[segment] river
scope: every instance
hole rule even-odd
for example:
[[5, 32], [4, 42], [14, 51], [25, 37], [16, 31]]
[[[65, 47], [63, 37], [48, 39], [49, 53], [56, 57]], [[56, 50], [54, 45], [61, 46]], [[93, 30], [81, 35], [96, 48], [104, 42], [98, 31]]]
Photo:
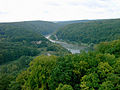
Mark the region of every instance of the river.
[[48, 35], [46, 36], [45, 36], [48, 40], [54, 43], [60, 44], [62, 46], [68, 50], [73, 54], [78, 53], [80, 53], [81, 49], [82, 50], [88, 51], [87, 50], [88, 47], [84, 46], [80, 45], [82, 46], [74, 44], [69, 44], [69, 43], [56, 40], [54, 40], [50, 39], [50, 36], [52, 35]]

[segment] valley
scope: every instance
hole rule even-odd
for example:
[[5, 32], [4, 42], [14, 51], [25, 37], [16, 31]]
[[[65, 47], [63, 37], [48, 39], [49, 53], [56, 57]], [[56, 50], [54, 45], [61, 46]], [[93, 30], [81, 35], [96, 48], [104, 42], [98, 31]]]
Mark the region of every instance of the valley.
[[49, 37], [51, 37], [51, 35], [46, 35], [48, 36], [45, 36], [48, 40], [54, 43], [56, 43], [60, 45], [65, 48], [73, 54], [80, 53], [80, 51], [86, 51], [87, 52], [89, 48], [88, 46], [81, 45], [66, 43], [68, 42], [64, 42], [57, 40], [53, 40]]
[[0, 90], [119, 90], [120, 86], [120, 24], [120, 19], [110, 19], [108, 20], [84, 20], [52, 22], [46, 21], [27, 21], [23, 22], [5, 23], [0, 23]]

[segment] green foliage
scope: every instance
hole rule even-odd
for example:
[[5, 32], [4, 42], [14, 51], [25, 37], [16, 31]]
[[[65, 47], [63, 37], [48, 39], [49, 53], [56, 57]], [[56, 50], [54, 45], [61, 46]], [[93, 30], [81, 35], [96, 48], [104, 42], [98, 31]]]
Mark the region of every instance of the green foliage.
[[57, 62], [55, 63], [57, 63], [56, 67], [52, 70], [51, 78], [49, 82], [49, 85], [50, 89], [54, 90], [57, 86], [58, 88], [59, 83], [67, 84], [70, 85], [75, 83], [70, 81], [76, 79], [76, 77], [74, 77], [73, 69], [74, 65], [73, 67], [71, 56], [67, 55], [69, 56], [63, 57], [58, 58]]
[[[19, 79], [19, 77], [16, 81], [16, 76], [21, 72], [25, 70], [29, 65], [30, 62], [33, 58], [34, 57], [41, 54], [56, 55], [61, 55], [61, 56], [67, 53], [69, 53], [68, 50], [65, 49], [59, 45], [54, 44], [52, 43], [43, 36], [40, 34], [45, 34], [43, 35], [49, 34], [56, 30], [58, 27], [59, 29], [59, 25], [54, 23], [49, 22], [37, 21], [28, 21], [30, 22], [6, 23], [1, 23], [0, 26], [0, 90], [21, 90], [21, 85], [25, 86], [22, 84], [24, 83], [24, 79]], [[27, 76], [28, 72], [26, 73], [24, 73], [22, 77], [25, 76]], [[23, 80], [23, 81], [19, 81], [22, 80]], [[43, 77], [44, 79], [44, 76]]]
[[92, 73], [88, 75], [85, 75], [82, 77], [80, 86], [82, 90], [90, 90], [88, 89], [93, 90], [91, 89], [95, 90], [93, 89], [98, 89], [100, 80], [99, 79], [98, 75], [96, 73]]
[[15, 42], [17, 43], [13, 42], [15, 43], [11, 42], [0, 42], [0, 64], [6, 63], [10, 61], [12, 61], [18, 59], [22, 56], [35, 56], [41, 52], [37, 50], [37, 48], [31, 46], [25, 45], [21, 44], [23, 43], [19, 43]]
[[[23, 82], [25, 80], [23, 79], [17, 79], [16, 81], [16, 77], [17, 75], [28, 67], [30, 62], [33, 58], [33, 57], [38, 55], [43, 54], [49, 53], [51, 55], [63, 55], [70, 52], [68, 52], [68, 51], [59, 45], [54, 44], [49, 41], [39, 33], [46, 34], [53, 32], [57, 26], [50, 26], [54, 24], [52, 23], [40, 22], [21, 22], [19, 23], [8, 23], [0, 24], [0, 90], [21, 90], [21, 85], [25, 86], [23, 84]], [[27, 77], [28, 71], [27, 74], [25, 72], [22, 77], [26, 74]], [[48, 31], [48, 28], [51, 29], [49, 28], [54, 29]], [[42, 29], [42, 25], [44, 25], [46, 26], [44, 27]], [[48, 32], [44, 33], [47, 29]], [[44, 32], [41, 30], [45, 30]], [[49, 49], [52, 47], [53, 49]], [[19, 80], [23, 80], [23, 81], [21, 81]], [[40, 25], [39, 24], [43, 23]], [[54, 46], [55, 48], [53, 48]], [[44, 76], [43, 77], [44, 79]]]
[[73, 90], [72, 86], [71, 85], [67, 85], [59, 84], [58, 88], [55, 89], [58, 90]]
[[110, 41], [115, 40], [120, 38], [120, 29], [119, 27], [120, 19], [114, 19], [112, 20], [101, 20], [91, 21], [78, 23], [67, 25], [64, 27], [59, 29], [56, 33], [56, 35], [60, 41], [62, 38], [62, 40], [75, 42], [80, 43], [78, 44], [85, 43], [89, 43], [87, 44], [94, 43], [94, 44], [105, 41]]
[[[22, 22], [20, 23], [4, 24], [0, 24], [0, 64], [2, 64], [0, 67], [0, 90], [119, 90], [120, 86], [120, 40], [118, 40], [110, 42], [106, 42], [98, 44], [95, 48], [95, 51], [91, 52], [86, 52], [88, 53], [83, 52], [80, 54], [71, 55], [67, 55], [63, 56], [65, 54], [69, 52], [62, 47], [57, 44], [54, 44], [50, 42], [41, 35], [39, 31], [35, 33], [32, 31], [37, 28], [39, 24], [37, 22], [35, 27], [32, 22]], [[118, 24], [119, 20], [111, 20], [110, 25], [109, 27], [108, 24], [109, 19], [104, 21], [95, 21], [91, 23], [87, 22], [85, 23], [71, 24], [68, 30], [68, 26], [64, 27], [69, 31], [71, 36], [70, 39], [71, 41], [76, 40], [83, 41], [81, 42], [96, 43], [106, 40], [107, 41], [112, 40], [118, 38], [119, 31]], [[42, 54], [47, 54], [47, 53], [51, 55], [52, 56], [48, 56], [42, 55], [37, 57], [32, 60], [34, 55], [35, 56]], [[73, 33], [75, 32], [71, 32], [72, 29], [75, 29], [78, 34], [74, 38]], [[87, 35], [87, 37], [83, 39], [83, 38], [79, 39], [79, 34], [81, 38], [81, 35], [85, 36]], [[86, 30], [85, 33], [81, 31], [82, 34], [78, 33], [79, 30]], [[50, 54], [58, 55], [60, 56], [53, 56]], [[114, 35], [111, 39], [110, 35]], [[68, 37], [66, 34], [66, 41]], [[90, 40], [91, 35], [93, 36]], [[93, 34], [97, 32], [99, 33], [95, 34]], [[114, 31], [113, 33], [113, 29], [115, 29]], [[91, 30], [91, 32], [89, 31], [87, 30]], [[72, 26], [73, 28], [70, 27]], [[79, 29], [78, 31], [76, 30]]]
[[105, 81], [107, 82], [103, 82], [99, 88], [99, 90], [114, 90], [114, 86], [111, 81]]
[[42, 36], [42, 35], [37, 33], [32, 30], [26, 25], [26, 27], [23, 23], [21, 26], [21, 23], [3, 23], [5, 24], [0, 24], [0, 64], [2, 64], [6, 63], [10, 61], [16, 60], [16, 59], [20, 58], [20, 57], [25, 55], [26, 56], [35, 56], [41, 52], [37, 50], [37, 48], [36, 44], [31, 43], [34, 41], [44, 41], [48, 42], [49, 41]]
[[56, 57], [54, 56], [40, 56], [36, 58], [31, 62], [30, 66], [27, 70], [23, 72], [17, 77], [16, 81], [18, 84], [24, 90], [34, 90], [38, 89], [47, 90], [119, 90], [120, 86], [120, 80], [119, 71], [120, 65], [119, 63], [120, 59], [117, 57], [114, 56], [117, 54], [113, 53], [103, 53], [96, 50], [96, 51], [86, 53], [84, 52], [80, 54], [69, 55]]
[[114, 68], [115, 73], [120, 74], [120, 57], [113, 66]]
[[24, 69], [28, 67], [30, 62], [33, 58], [34, 57], [28, 56], [23, 56], [21, 57], [15, 61], [10, 62], [12, 63], [5, 64], [0, 66], [0, 74], [4, 73], [11, 74], [12, 73], [13, 74], [20, 71], [22, 69]]
[[[38, 56], [40, 57], [36, 57], [30, 64], [30, 65], [29, 69], [28, 67], [27, 74], [30, 74], [26, 76], [27, 75], [23, 75], [26, 71], [25, 72], [24, 71], [22, 75], [18, 76], [17, 80], [18, 78], [18, 82], [19, 80], [21, 83], [21, 80], [23, 84], [24, 83], [22, 87], [24, 90], [27, 90], [40, 89], [44, 90], [48, 88], [48, 81], [50, 78], [51, 70], [55, 67], [56, 63], [56, 56], [48, 56], [50, 57], [46, 56]], [[23, 79], [25, 81], [22, 81]]]
[[9, 85], [12, 79], [13, 81], [14, 77], [15, 76], [4, 74], [0, 74], [0, 90], [7, 90], [9, 87]]
[[108, 82], [106, 81], [110, 81], [110, 83], [114, 85], [114, 89], [119, 90], [120, 86], [120, 78], [119, 74], [109, 73], [107, 76], [106, 80], [104, 81]]
[[26, 69], [29, 65], [29, 63], [33, 58], [29, 56], [23, 56], [21, 57], [17, 60], [16, 61], [12, 61], [12, 63], [5, 64], [0, 66], [0, 90], [21, 90], [20, 87], [21, 84], [17, 83], [16, 80], [16, 76], [22, 71]]
[[[35, 32], [40, 34], [45, 35], [52, 33], [57, 30], [57, 29], [61, 27], [62, 26], [56, 23], [45, 21], [24, 21], [26, 22], [21, 22], [7, 23], [1, 23], [0, 26], [0, 35], [5, 35], [6, 37], [5, 33], [6, 34], [6, 32], [3, 31], [4, 30], [9, 30], [9, 31], [9, 32], [7, 32], [7, 33], [9, 33], [13, 34], [11, 33], [13, 32], [10, 32], [11, 31], [14, 30], [19, 29], [20, 31], [27, 30], [32, 31], [33, 33], [33, 30], [35, 34]], [[16, 34], [16, 30], [14, 33], [15, 34]], [[22, 33], [24, 34], [24, 32], [19, 32]], [[20, 34], [18, 33], [17, 33], [18, 36]]]
[[74, 63], [74, 70], [73, 70], [75, 74], [78, 74], [79, 76], [83, 76], [86, 72], [89, 67], [89, 64], [88, 63], [84, 61], [79, 61], [81, 62]]
[[113, 54], [117, 57], [119, 57], [120, 55], [120, 40], [115, 40], [111, 42], [103, 42], [95, 46], [96, 51], [98, 51], [102, 53], [108, 53]]
[[108, 74], [114, 72], [112, 71], [113, 69], [106, 61], [105, 63], [101, 62], [100, 62], [97, 68], [99, 69], [97, 71], [100, 76], [101, 80], [102, 79], [106, 78]]
[[[58, 26], [54, 26], [56, 25], [55, 23], [39, 21], [29, 21], [29, 22], [7, 23], [1, 23], [0, 26], [0, 64], [3, 64], [8, 62], [11, 61], [15, 60], [25, 55], [26, 56], [37, 56], [39, 54], [44, 54], [49, 51], [50, 51], [54, 52], [50, 54], [55, 54], [59, 55], [64, 52], [67, 53], [68, 53], [68, 51], [60, 46], [52, 43], [43, 36], [42, 37], [41, 33], [48, 34], [54, 31]], [[41, 51], [41, 49], [44, 49], [44, 51]]]

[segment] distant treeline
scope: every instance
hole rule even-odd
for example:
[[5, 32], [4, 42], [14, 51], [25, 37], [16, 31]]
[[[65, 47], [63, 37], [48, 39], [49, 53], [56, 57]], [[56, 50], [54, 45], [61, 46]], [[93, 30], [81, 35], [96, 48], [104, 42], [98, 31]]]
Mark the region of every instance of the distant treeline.
[[[53, 33], [55, 31], [62, 26], [56, 23], [45, 21], [23, 21], [25, 22], [20, 22], [6, 23], [0, 23], [0, 30], [7, 29], [8, 31], [8, 29], [12, 30], [17, 28], [18, 29], [23, 29], [24, 28], [26, 30], [33, 31], [40, 34], [44, 35]], [[0, 34], [4, 34], [4, 32], [1, 32]]]

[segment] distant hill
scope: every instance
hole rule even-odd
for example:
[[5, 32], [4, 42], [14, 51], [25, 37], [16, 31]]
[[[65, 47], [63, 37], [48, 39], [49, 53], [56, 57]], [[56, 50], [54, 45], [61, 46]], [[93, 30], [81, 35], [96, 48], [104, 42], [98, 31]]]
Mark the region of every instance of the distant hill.
[[45, 38], [39, 33], [38, 32], [41, 32], [39, 31], [37, 32], [37, 31], [34, 26], [32, 28], [32, 23], [31, 25], [29, 21], [29, 23], [27, 22], [18, 22], [16, 23], [4, 23], [0, 24], [0, 39], [6, 39], [12, 41], [24, 41], [22, 40], [30, 41], [39, 40]]
[[120, 19], [111, 19], [109, 20], [102, 20], [92, 21], [86, 22], [76, 23], [68, 25], [67, 25], [64, 27], [60, 29], [56, 32], [56, 35], [60, 41], [60, 39], [67, 41], [73, 41], [79, 43], [96, 43], [94, 44], [104, 41], [109, 41], [113, 40], [118, 39], [120, 38]]
[[71, 20], [69, 21], [56, 21], [57, 24], [64, 26], [69, 24], [78, 23], [91, 21], [95, 21], [93, 20]]
[[52, 33], [60, 27], [62, 26], [56, 23], [45, 21], [23, 21], [25, 22], [20, 22], [6, 23], [0, 23], [0, 27], [1, 29], [4, 25], [4, 28], [11, 27], [11, 28], [14, 27], [21, 28], [21, 27], [25, 29], [34, 31], [43, 35], [49, 34]]

